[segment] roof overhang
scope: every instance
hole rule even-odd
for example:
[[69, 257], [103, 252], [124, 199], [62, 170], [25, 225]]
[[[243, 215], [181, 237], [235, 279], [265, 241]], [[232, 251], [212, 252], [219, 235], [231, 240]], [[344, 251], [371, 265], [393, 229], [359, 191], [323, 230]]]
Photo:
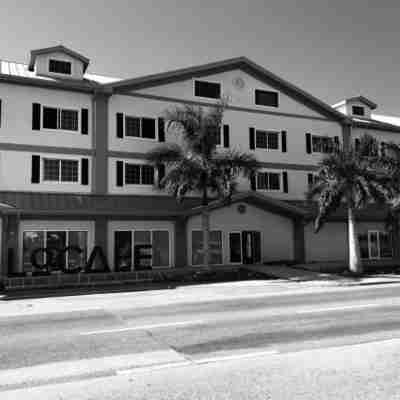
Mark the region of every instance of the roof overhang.
[[207, 206], [201, 206], [192, 208], [187, 210], [182, 213], [184, 216], [188, 217], [200, 214], [205, 211], [209, 212], [215, 210], [235, 204], [235, 203], [244, 202], [266, 211], [284, 216], [292, 219], [305, 218], [310, 214], [304, 209], [280, 200], [269, 197], [256, 192], [251, 191], [249, 192], [239, 193], [232, 196], [231, 200], [218, 200], [210, 202]]
[[76, 59], [77, 59], [83, 63], [84, 68], [83, 72], [85, 72], [89, 64], [90, 60], [82, 55], [62, 45], [58, 45], [56, 46], [33, 50], [30, 53], [29, 70], [32, 71], [34, 70], [35, 61], [37, 56], [40, 55], [58, 52], [64, 53]]

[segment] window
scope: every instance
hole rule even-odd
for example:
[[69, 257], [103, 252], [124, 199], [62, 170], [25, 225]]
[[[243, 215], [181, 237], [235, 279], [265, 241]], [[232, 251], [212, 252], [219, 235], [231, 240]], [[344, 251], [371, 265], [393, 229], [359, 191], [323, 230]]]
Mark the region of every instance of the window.
[[73, 131], [78, 131], [78, 111], [76, 110], [60, 109], [51, 107], [47, 107], [43, 106], [43, 128], [48, 129], [57, 129]]
[[125, 116], [125, 136], [132, 137], [140, 137], [150, 139], [156, 139], [156, 123], [154, 118], [142, 118], [130, 116]]
[[[210, 231], [209, 242], [209, 253], [210, 251], [209, 260], [210, 264], [222, 264], [222, 231]], [[192, 231], [192, 265], [200, 265], [204, 264], [203, 238], [203, 231]]]
[[133, 164], [125, 163], [125, 184], [132, 184], [153, 185], [154, 183], [154, 166], [145, 165]]
[[256, 130], [256, 148], [260, 148], [272, 150], [278, 150], [279, 148], [279, 132], [271, 131], [266, 131]]
[[[23, 231], [23, 264], [24, 272], [31, 272], [33, 269], [31, 263], [31, 258], [32, 254], [36, 249], [43, 248], [49, 249], [50, 253], [58, 251], [51, 256], [53, 260], [57, 255], [57, 261], [53, 269], [56, 270], [65, 267], [72, 269], [79, 267], [83, 267], [87, 259], [87, 244], [88, 232], [75, 230], [35, 230], [33, 231]], [[50, 260], [46, 259], [50, 256], [43, 252], [39, 252], [36, 257], [37, 264], [43, 265]], [[64, 252], [64, 248], [74, 246], [78, 247], [83, 251], [80, 253], [73, 250]]]
[[273, 91], [257, 90], [255, 90], [255, 104], [258, 105], [277, 107], [279, 106], [279, 100], [278, 93]]
[[43, 181], [62, 182], [78, 182], [79, 180], [78, 176], [79, 164], [78, 160], [51, 159], [43, 158]]
[[360, 106], [352, 106], [352, 114], [355, 115], [359, 116], [363, 116], [365, 115], [365, 111], [364, 107]]
[[71, 63], [69, 62], [51, 59], [49, 62], [49, 72], [57, 73], [62, 74], [71, 75]]
[[219, 99], [221, 96], [221, 87], [220, 83], [219, 83], [204, 81], [195, 80], [194, 85], [194, 92], [196, 97], [202, 97], [206, 98]]
[[332, 138], [325, 136], [317, 136], [313, 135], [312, 138], [312, 151], [314, 152], [327, 153], [331, 153], [333, 150], [334, 146], [334, 142]]
[[279, 191], [281, 188], [281, 175], [280, 173], [270, 172], [262, 172], [257, 174], [257, 189], [264, 190]]
[[391, 236], [388, 232], [378, 231], [368, 231], [367, 233], [363, 233], [358, 235], [360, 247], [361, 258], [366, 259], [373, 259], [392, 258], [393, 254], [392, 245], [392, 240]]
[[[114, 236], [114, 257], [115, 267], [117, 271], [129, 271], [133, 269], [134, 265], [137, 269], [153, 267], [170, 267], [170, 253], [169, 232], [164, 230], [128, 230], [126, 231], [115, 231]], [[147, 249], [142, 247], [144, 245], [150, 245], [151, 247]], [[147, 255], [147, 258], [140, 258], [141, 255]]]

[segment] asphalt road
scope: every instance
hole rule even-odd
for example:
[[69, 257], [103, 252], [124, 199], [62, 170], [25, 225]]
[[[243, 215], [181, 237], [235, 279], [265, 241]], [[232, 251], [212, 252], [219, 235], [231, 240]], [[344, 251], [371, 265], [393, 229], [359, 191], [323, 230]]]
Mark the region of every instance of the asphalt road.
[[[369, 348], [384, 343], [388, 359], [384, 362], [398, 366], [400, 335], [400, 285], [389, 285], [358, 290], [339, 290], [327, 293], [287, 294], [280, 296], [223, 300], [214, 300], [211, 293], [207, 302], [138, 308], [109, 309], [62, 313], [52, 316], [0, 318], [0, 396], [15, 394], [22, 398], [20, 389], [31, 387], [41, 388], [46, 384], [59, 384], [72, 381], [69, 387], [76, 388], [96, 377], [106, 378], [118, 375], [118, 379], [124, 379], [126, 389], [139, 369], [145, 382], [156, 387], [168, 376], [179, 386], [190, 385], [197, 373], [201, 382], [213, 381], [218, 374], [224, 383], [232, 380], [228, 377], [237, 376], [236, 388], [239, 393], [243, 388], [238, 382], [260, 379], [265, 384], [265, 367], [269, 370], [269, 376], [278, 379], [279, 372], [284, 375], [288, 368], [310, 374], [323, 370], [317, 368], [326, 351], [333, 362], [329, 369], [334, 370], [336, 379], [350, 367], [358, 373], [358, 383], [370, 375], [372, 361], [367, 358]], [[126, 398], [150, 398], [145, 384], [140, 396]], [[167, 396], [154, 398], [185, 398], [174, 396], [173, 386], [167, 385], [171, 390]], [[382, 352], [369, 350], [378, 361], [382, 362]], [[169, 366], [173, 373], [169, 375], [164, 371], [148, 372]], [[217, 398], [257, 398], [234, 396]], [[274, 393], [265, 391], [265, 399]], [[186, 398], [215, 398], [202, 396]], [[215, 393], [226, 394], [218, 389]], [[333, 388], [331, 379], [328, 386]], [[225, 386], [218, 381], [219, 387]]]

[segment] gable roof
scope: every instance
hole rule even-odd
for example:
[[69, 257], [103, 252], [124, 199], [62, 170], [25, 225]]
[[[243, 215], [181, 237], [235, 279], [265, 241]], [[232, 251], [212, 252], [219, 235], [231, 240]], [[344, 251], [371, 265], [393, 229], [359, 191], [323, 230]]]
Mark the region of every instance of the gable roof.
[[61, 52], [79, 60], [83, 63], [84, 67], [83, 72], [85, 72], [89, 64], [90, 60], [82, 55], [62, 45], [55, 46], [33, 50], [30, 53], [29, 71], [33, 71], [35, 63], [36, 57], [39, 55], [57, 52]]
[[236, 69], [240, 69], [248, 73], [258, 79], [278, 88], [290, 96], [294, 97], [311, 108], [337, 121], [350, 121], [348, 117], [339, 112], [327, 104], [308, 93], [257, 64], [246, 57], [239, 57], [181, 69], [124, 80], [106, 85], [104, 85], [116, 92], [122, 93], [128, 91], [141, 89], [184, 80]]
[[255, 206], [256, 207], [264, 210], [291, 218], [302, 218], [309, 215], [308, 211], [303, 208], [288, 203], [288, 202], [280, 200], [252, 191], [244, 192], [233, 195], [230, 201], [224, 200], [218, 200], [210, 202], [207, 206], [201, 206], [190, 208], [182, 213], [186, 216], [190, 216], [199, 214], [206, 210], [210, 211], [225, 207], [240, 202], [244, 202]]

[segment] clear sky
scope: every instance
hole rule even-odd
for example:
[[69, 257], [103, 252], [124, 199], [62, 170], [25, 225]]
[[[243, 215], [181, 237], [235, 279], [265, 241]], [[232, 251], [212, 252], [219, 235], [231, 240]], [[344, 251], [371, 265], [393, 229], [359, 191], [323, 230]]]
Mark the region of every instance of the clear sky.
[[400, 0], [394, 0], [224, 0], [113, 0], [109, 1], [93, 0], [80, 1], [72, 0], [6, 1], [0, 0], [0, 58], [27, 62], [29, 50], [62, 43], [91, 59], [90, 72], [127, 78], [244, 55], [330, 104], [347, 97], [362, 94], [379, 104], [379, 112], [400, 116], [400, 50]]

